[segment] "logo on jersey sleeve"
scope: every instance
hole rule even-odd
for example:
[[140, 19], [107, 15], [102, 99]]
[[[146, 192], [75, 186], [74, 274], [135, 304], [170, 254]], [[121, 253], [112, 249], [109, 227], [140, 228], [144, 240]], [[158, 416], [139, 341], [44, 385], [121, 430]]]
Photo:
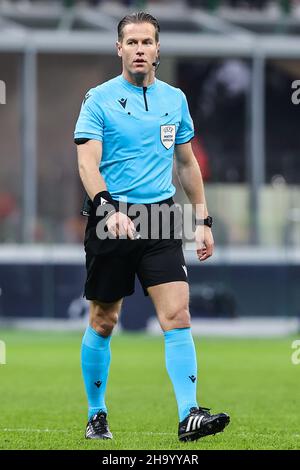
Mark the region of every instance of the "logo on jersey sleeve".
[[170, 149], [173, 145], [175, 141], [176, 130], [176, 126], [174, 125], [161, 125], [160, 128], [160, 132], [161, 142], [166, 149]]

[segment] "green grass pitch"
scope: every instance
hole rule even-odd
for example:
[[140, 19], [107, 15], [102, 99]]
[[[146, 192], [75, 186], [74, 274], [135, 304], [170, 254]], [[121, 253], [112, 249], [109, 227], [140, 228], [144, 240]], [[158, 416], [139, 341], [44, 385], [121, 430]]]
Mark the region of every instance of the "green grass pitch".
[[195, 337], [198, 360], [198, 393], [199, 403], [212, 408], [212, 412], [227, 411], [231, 417], [231, 423], [221, 434], [204, 438], [192, 443], [180, 443], [177, 439], [177, 409], [172, 387], [165, 369], [163, 338], [137, 334], [116, 334], [112, 341], [112, 361], [107, 393], [110, 428], [114, 435], [114, 441], [88, 441], [83, 438], [86, 421], [86, 401], [80, 370], [80, 353], [81, 333], [1, 331], [0, 339], [6, 341], [7, 365], [0, 365], [1, 400], [0, 409], [0, 449], [84, 449], [123, 450], [127, 449], [160, 450], [231, 449], [300, 449], [300, 365], [293, 365], [291, 359], [293, 338], [257, 340], [225, 339], [202, 339]]

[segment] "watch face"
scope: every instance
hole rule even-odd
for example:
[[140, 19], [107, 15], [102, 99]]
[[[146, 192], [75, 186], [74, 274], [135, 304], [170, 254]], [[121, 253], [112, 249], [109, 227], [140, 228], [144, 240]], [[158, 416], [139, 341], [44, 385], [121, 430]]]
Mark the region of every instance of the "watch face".
[[209, 227], [213, 226], [212, 225], [212, 217], [210, 216], [208, 216], [205, 220], [206, 223], [205, 224]]

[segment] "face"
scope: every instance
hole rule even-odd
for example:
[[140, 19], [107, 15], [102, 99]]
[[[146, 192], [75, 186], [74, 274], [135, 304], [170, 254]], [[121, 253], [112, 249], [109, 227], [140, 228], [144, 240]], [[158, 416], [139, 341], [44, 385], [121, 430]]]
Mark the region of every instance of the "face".
[[148, 75], [154, 72], [154, 68], [152, 63], [156, 61], [159, 53], [159, 43], [156, 42], [155, 37], [155, 27], [150, 23], [133, 23], [125, 26], [123, 30], [123, 37], [122, 41], [117, 43], [118, 56], [122, 58], [123, 68], [124, 74], [135, 75]]

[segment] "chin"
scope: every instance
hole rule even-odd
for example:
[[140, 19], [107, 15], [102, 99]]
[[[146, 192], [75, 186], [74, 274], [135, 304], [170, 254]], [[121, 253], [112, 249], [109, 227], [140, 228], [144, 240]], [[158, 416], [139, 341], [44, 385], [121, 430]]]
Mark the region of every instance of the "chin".
[[134, 71], [133, 73], [132, 71], [132, 75], [137, 79], [143, 79], [147, 73], [146, 71]]

